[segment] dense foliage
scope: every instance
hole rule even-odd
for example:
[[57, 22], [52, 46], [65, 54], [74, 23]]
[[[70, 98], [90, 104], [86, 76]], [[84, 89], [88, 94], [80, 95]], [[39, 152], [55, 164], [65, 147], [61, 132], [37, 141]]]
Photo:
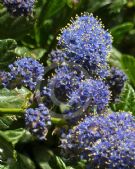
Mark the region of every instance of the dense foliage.
[[133, 169], [135, 165], [135, 78], [134, 74], [135, 66], [135, 50], [134, 46], [135, 40], [135, 0], [89, 0], [0, 0], [0, 169], [7, 169], [99, 169]]

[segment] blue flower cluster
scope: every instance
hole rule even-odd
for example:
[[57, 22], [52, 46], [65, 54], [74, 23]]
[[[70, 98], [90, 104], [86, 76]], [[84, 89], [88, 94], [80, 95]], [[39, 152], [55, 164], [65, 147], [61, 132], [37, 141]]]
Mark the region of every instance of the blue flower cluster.
[[35, 0], [2, 0], [2, 1], [4, 5], [7, 9], [9, 12], [10, 13], [15, 16], [20, 16], [24, 15], [26, 16], [31, 13], [35, 2]]
[[70, 96], [69, 104], [72, 108], [76, 110], [82, 108], [86, 111], [86, 109], [90, 108], [90, 112], [92, 113], [93, 112], [102, 113], [102, 110], [105, 110], [106, 106], [108, 106], [109, 101], [110, 97], [110, 92], [107, 86], [104, 82], [100, 80], [95, 80], [90, 79], [80, 82], [77, 90], [73, 91], [71, 95]]
[[32, 109], [34, 108], [30, 108], [26, 110], [25, 117], [25, 121], [27, 129], [41, 140], [47, 139], [46, 138], [46, 136], [48, 132], [48, 129], [51, 125], [51, 117], [50, 117], [48, 108], [43, 105], [44, 104], [39, 104], [38, 108]]
[[66, 65], [66, 63], [63, 65], [62, 65], [55, 69], [55, 73], [52, 78], [48, 79], [48, 87], [44, 87], [43, 92], [44, 95], [47, 95], [51, 97], [56, 97], [59, 101], [63, 102], [67, 102], [69, 98], [69, 97], [74, 90], [78, 88], [80, 82], [84, 79], [84, 75], [83, 73], [78, 67], [70, 65]]
[[89, 73], [93, 78], [99, 77], [100, 78], [104, 78], [108, 75], [107, 68], [108, 70], [107, 57], [108, 57], [112, 47], [112, 38], [110, 34], [106, 31], [105, 32], [104, 27], [100, 21], [95, 18], [92, 14], [85, 14], [87, 15], [83, 15], [80, 17], [76, 17], [76, 18], [75, 22], [74, 20], [71, 21], [72, 23], [62, 30], [62, 35], [58, 38], [59, 42], [58, 43], [62, 50], [66, 55], [65, 54], [65, 59], [68, 61], [77, 63], [83, 66]]
[[121, 91], [124, 86], [124, 84], [127, 79], [126, 75], [120, 70], [114, 67], [112, 67], [110, 71], [110, 74], [108, 78], [107, 79], [107, 84], [109, 85], [111, 93], [112, 93], [112, 100], [115, 101], [121, 92]]
[[95, 169], [99, 168], [100, 169], [106, 168], [111, 169], [129, 169], [134, 168], [135, 164], [135, 121], [134, 117], [130, 114], [126, 112], [119, 112], [117, 113], [112, 113], [107, 115], [95, 116], [89, 116], [85, 118], [85, 119], [72, 129], [71, 129], [67, 135], [63, 135], [61, 147], [63, 148], [63, 152], [64, 154], [68, 154], [69, 153], [71, 158], [75, 158], [78, 157], [78, 158], [87, 160], [87, 168], [90, 169], [90, 168]]
[[12, 64], [9, 65], [9, 68], [10, 70], [8, 74], [8, 78], [6, 83], [5, 84], [6, 87], [12, 86], [13, 87], [21, 87], [19, 86], [23, 85], [31, 90], [33, 90], [35, 89], [37, 84], [43, 79], [44, 73], [44, 68], [39, 62], [34, 59], [29, 57], [27, 57], [19, 59]]

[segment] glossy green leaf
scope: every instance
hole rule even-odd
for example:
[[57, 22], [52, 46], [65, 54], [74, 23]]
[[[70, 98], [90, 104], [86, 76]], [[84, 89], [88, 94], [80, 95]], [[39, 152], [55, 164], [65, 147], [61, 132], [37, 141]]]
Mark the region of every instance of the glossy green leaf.
[[0, 132], [0, 148], [1, 152], [0, 157], [1, 155], [1, 162], [4, 162], [4, 164], [8, 164], [7, 163], [10, 158], [10, 164], [14, 162], [15, 160], [15, 156], [14, 158], [15, 153], [14, 149], [11, 143], [12, 142], [10, 142], [3, 137], [3, 134], [2, 136]]
[[66, 169], [66, 165], [65, 164], [60, 157], [56, 156], [56, 161], [58, 165], [60, 168], [61, 169]]
[[1, 165], [0, 163], [0, 169], [9, 169], [9, 166], [5, 165]]
[[0, 130], [4, 130], [9, 129], [10, 125], [12, 125], [13, 121], [14, 123], [15, 117], [13, 116], [8, 116], [4, 115], [6, 116], [1, 116], [0, 119]]
[[120, 100], [117, 104], [113, 105], [113, 110], [116, 111], [129, 111], [133, 113], [135, 116], [135, 91], [130, 84], [126, 83], [120, 96]]
[[115, 13], [119, 13], [124, 6], [127, 2], [127, 0], [113, 0], [113, 1], [110, 6], [110, 12]]
[[28, 156], [18, 153], [17, 154], [17, 161], [16, 168], [19, 169], [35, 169], [35, 167], [34, 163]]
[[13, 62], [16, 58], [16, 56], [14, 52], [14, 50], [17, 46], [17, 42], [15, 40], [11, 39], [7, 39], [3, 40], [0, 40], [0, 69], [7, 69], [8, 65]]
[[20, 129], [13, 130], [1, 131], [0, 132], [0, 137], [3, 137], [6, 141], [10, 142], [13, 146], [17, 143], [20, 142], [18, 141], [22, 139], [20, 138], [23, 138], [26, 132], [25, 129], [20, 128]]
[[27, 49], [29, 48], [23, 47], [19, 47], [15, 48], [15, 49], [14, 53], [19, 56], [22, 57], [32, 57], [37, 60], [41, 58], [43, 58], [41, 57], [45, 54], [46, 50], [41, 48], [39, 48], [32, 50]]
[[[8, 49], [8, 51], [12, 50], [17, 46], [17, 42], [13, 39], [6, 39], [4, 40], [0, 40], [0, 56], [2, 56], [2, 53], [7, 51]], [[0, 57], [0, 59], [1, 59], [1, 58]]]
[[4, 88], [0, 90], [0, 108], [19, 108], [23, 107], [21, 108], [27, 107], [29, 103], [29, 99], [31, 95], [31, 92], [27, 89], [22, 87], [21, 89], [7, 90], [9, 89]]
[[23, 57], [28, 56], [32, 56], [30, 54], [30, 50], [29, 52], [28, 48], [24, 47], [19, 47], [15, 48], [15, 52], [14, 50], [15, 54], [17, 54], [19, 56]]
[[34, 23], [34, 19], [33, 17], [29, 17], [29, 18], [21, 16], [19, 17], [14, 17], [9, 14], [6, 10], [2, 10], [1, 12], [0, 10], [0, 38], [3, 39], [10, 38], [19, 39], [21, 38], [31, 31], [33, 27]]
[[50, 0], [52, 1], [47, 1], [47, 4], [46, 2], [42, 9], [40, 16], [39, 15], [38, 25], [41, 25], [45, 19], [47, 19], [53, 16], [57, 13], [65, 6], [66, 2], [65, 0], [56, 0], [58, 1], [54, 0]]
[[123, 71], [127, 74], [128, 78], [135, 87], [135, 74], [134, 76], [135, 72], [135, 58], [133, 56], [127, 55], [122, 55], [121, 62], [122, 67]]
[[53, 169], [55, 166], [55, 169], [67, 169], [66, 165], [60, 157], [56, 156], [55, 155], [52, 159], [51, 163], [50, 163]]
[[109, 58], [109, 62], [111, 65], [119, 68], [122, 69], [121, 66], [122, 68], [121, 63], [122, 53], [115, 48], [113, 46], [112, 50], [111, 55]]
[[115, 42], [117, 43], [122, 39], [126, 32], [127, 34], [134, 26], [135, 25], [131, 22], [126, 22], [128, 23], [123, 23], [114, 27], [110, 30]]
[[51, 167], [49, 163], [49, 160], [52, 158], [53, 154], [53, 152], [45, 147], [43, 146], [37, 146], [39, 147], [35, 147], [34, 150], [34, 154], [36, 161], [39, 165], [41, 168], [42, 169], [54, 169], [52, 168]]
[[46, 51], [47, 50], [40, 48], [38, 48], [31, 51], [31, 56], [34, 58], [38, 60], [42, 58]]

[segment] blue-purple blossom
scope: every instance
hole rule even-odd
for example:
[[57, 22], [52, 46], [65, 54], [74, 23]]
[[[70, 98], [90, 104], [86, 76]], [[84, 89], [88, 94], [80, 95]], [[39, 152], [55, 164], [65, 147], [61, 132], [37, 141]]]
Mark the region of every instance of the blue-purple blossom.
[[47, 139], [46, 138], [46, 136], [48, 132], [48, 129], [51, 125], [51, 117], [50, 117], [48, 108], [43, 105], [44, 104], [39, 104], [38, 108], [32, 109], [34, 108], [28, 108], [26, 111], [25, 116], [25, 120], [26, 128], [33, 134], [38, 138], [41, 140]]
[[61, 66], [55, 69], [55, 73], [52, 78], [48, 79], [48, 83], [47, 87], [44, 87], [43, 90], [43, 95], [47, 95], [53, 99], [57, 98], [56, 99], [62, 102], [67, 102], [69, 98], [69, 96], [72, 92], [73, 91], [77, 88], [80, 82], [84, 77], [84, 75], [82, 71], [77, 67], [71, 67], [67, 65], [61, 65]]
[[7, 8], [8, 12], [15, 16], [20, 16], [24, 15], [26, 16], [31, 13], [35, 2], [35, 0], [2, 0], [3, 3], [6, 8]]
[[90, 108], [90, 112], [96, 112], [101, 113], [108, 105], [110, 97], [110, 92], [107, 86], [103, 81], [99, 80], [96, 80], [88, 79], [83, 81], [78, 84], [79, 85], [77, 89], [73, 91], [71, 95], [70, 94], [69, 105], [73, 108], [71, 109], [78, 111], [81, 107], [83, 112], [84, 109], [84, 111]]
[[23, 85], [26, 87], [27, 87], [32, 90], [34, 90], [35, 89], [37, 84], [43, 79], [44, 73], [44, 69], [43, 65], [39, 63], [39, 62], [34, 59], [29, 57], [27, 57], [19, 59], [12, 64], [9, 65], [9, 68], [10, 70], [8, 74], [8, 82], [7, 87], [12, 86], [16, 87]]
[[87, 15], [83, 15], [80, 17], [76, 17], [76, 20], [72, 20], [70, 25], [69, 25], [64, 29], [63, 29], [60, 37], [58, 38], [59, 40], [58, 44], [65, 54], [67, 54], [63, 57], [68, 61], [77, 63], [83, 66], [89, 73], [93, 78], [98, 77], [102, 78], [106, 77], [108, 74], [107, 68], [108, 70], [107, 58], [111, 50], [112, 46], [112, 39], [110, 34], [105, 30], [104, 31], [104, 27], [100, 21], [96, 18], [94, 18], [92, 14], [85, 14]]
[[127, 79], [126, 75], [120, 70], [114, 67], [112, 67], [110, 71], [110, 74], [108, 78], [107, 79], [107, 84], [109, 85], [111, 93], [112, 93], [112, 100], [118, 99], [117, 98], [121, 92], [122, 88], [124, 87], [124, 83]]
[[67, 157], [83, 159], [83, 160], [87, 160], [87, 168], [98, 169], [96, 168], [103, 169], [105, 168], [110, 169], [129, 169], [134, 168], [135, 164], [135, 126], [134, 115], [133, 117], [130, 113], [124, 112], [116, 112], [118, 113], [113, 113], [103, 116], [89, 116], [85, 118], [85, 119], [72, 129], [70, 129], [67, 135], [63, 134], [61, 147], [62, 147], [63, 151], [62, 150], [63, 155], [68, 155]]

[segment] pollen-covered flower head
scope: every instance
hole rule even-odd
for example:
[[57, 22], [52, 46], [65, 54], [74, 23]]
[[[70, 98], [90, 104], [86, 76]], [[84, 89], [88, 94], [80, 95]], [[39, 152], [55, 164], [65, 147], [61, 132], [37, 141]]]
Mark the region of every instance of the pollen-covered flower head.
[[88, 168], [99, 169], [107, 168], [108, 169], [129, 169], [134, 168], [135, 164], [135, 125], [134, 116], [126, 112], [120, 112], [116, 113], [112, 113], [104, 116], [89, 116], [85, 118], [85, 119], [72, 129], [71, 129], [67, 135], [64, 134], [62, 138], [62, 142], [63, 154], [69, 155], [70, 153], [70, 157], [74, 158], [78, 157], [79, 159], [83, 159], [87, 160], [87, 164]]
[[8, 76], [8, 82], [7, 87], [12, 85], [16, 87], [17, 86], [25, 85], [24, 86], [29, 88], [32, 90], [34, 90], [35, 89], [37, 84], [41, 81], [44, 75], [44, 67], [39, 62], [34, 59], [29, 57], [27, 57], [19, 59], [12, 64], [9, 65], [9, 69], [10, 69]]
[[35, 0], [2, 0], [2, 1], [4, 5], [11, 14], [15, 16], [20, 16], [24, 15], [27, 16], [30, 12], [31, 14], [34, 4]]
[[66, 54], [65, 59], [72, 62], [75, 62], [82, 65], [89, 73], [93, 78], [96, 77], [105, 78], [108, 74], [107, 69], [108, 67], [107, 62], [107, 58], [111, 50], [112, 46], [112, 38], [110, 34], [105, 30], [101, 22], [91, 14], [85, 14], [79, 17], [76, 17], [76, 20], [71, 21], [72, 23], [62, 30], [61, 36], [57, 39], [60, 39], [58, 43], [61, 48]]
[[95, 111], [99, 113], [101, 113], [108, 105], [110, 97], [110, 92], [108, 88], [103, 81], [99, 80], [96, 80], [88, 79], [83, 81], [78, 84], [78, 88], [71, 93], [69, 103], [73, 110], [75, 109], [76, 111], [81, 108], [85, 110], [84, 111], [88, 108], [90, 108], [91, 113]]
[[27, 109], [25, 115], [25, 120], [26, 128], [33, 134], [41, 140], [47, 139], [46, 138], [46, 136], [48, 132], [48, 129], [51, 125], [51, 117], [50, 117], [48, 108], [43, 105], [44, 104], [38, 104], [40, 105], [36, 108], [35, 109], [31, 108]]

